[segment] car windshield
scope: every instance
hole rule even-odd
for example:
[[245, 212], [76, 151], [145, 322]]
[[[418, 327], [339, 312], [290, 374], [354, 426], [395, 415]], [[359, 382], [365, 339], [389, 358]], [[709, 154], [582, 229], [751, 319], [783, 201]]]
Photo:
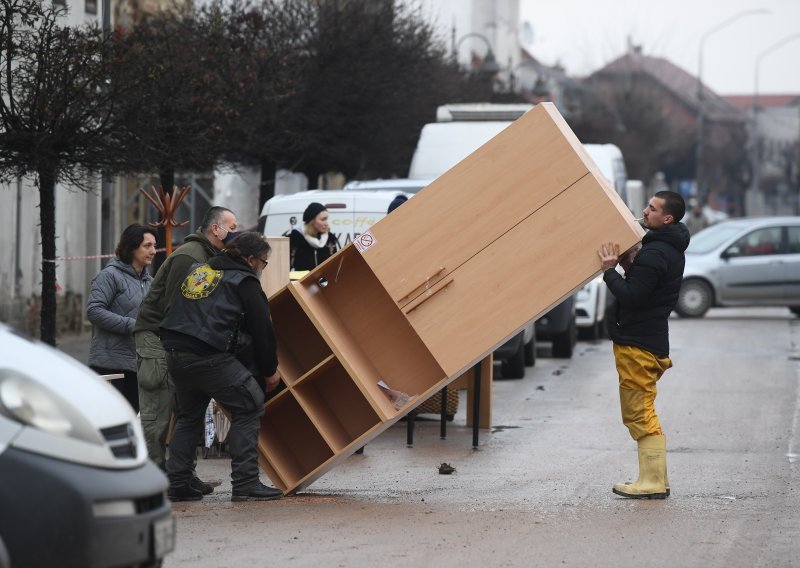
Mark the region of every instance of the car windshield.
[[734, 236], [741, 232], [741, 228], [736, 226], [722, 224], [718, 225], [714, 225], [703, 230], [692, 236], [686, 252], [692, 254], [702, 254], [710, 252]]

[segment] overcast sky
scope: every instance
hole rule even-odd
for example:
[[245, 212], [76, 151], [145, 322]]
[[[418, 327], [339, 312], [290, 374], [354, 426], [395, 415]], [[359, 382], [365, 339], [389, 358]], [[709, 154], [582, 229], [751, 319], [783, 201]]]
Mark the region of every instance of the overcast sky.
[[[645, 54], [664, 57], [697, 77], [701, 38], [716, 26], [745, 11], [768, 10], [766, 14], [745, 15], [707, 36], [703, 50], [703, 81], [719, 94], [752, 94], [755, 89], [756, 61], [763, 54], [758, 69], [758, 90], [760, 94], [800, 94], [800, 0], [520, 0], [520, 16], [523, 24], [521, 42], [538, 59], [549, 66], [560, 61], [570, 75], [584, 76], [625, 53], [629, 37], [634, 44], [641, 45]], [[768, 50], [789, 36], [797, 36], [772, 52]]]

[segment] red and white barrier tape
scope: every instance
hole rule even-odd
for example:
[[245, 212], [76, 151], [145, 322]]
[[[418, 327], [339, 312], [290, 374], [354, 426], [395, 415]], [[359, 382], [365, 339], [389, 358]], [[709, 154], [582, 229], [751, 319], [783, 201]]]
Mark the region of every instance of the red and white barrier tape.
[[[92, 260], [99, 259], [112, 258], [116, 257], [116, 254], [111, 254], [91, 255], [83, 256], [79, 256], [57, 257], [54, 259], [43, 259], [43, 262], [58, 262], [62, 261], [85, 260]], [[165, 252], [167, 248], [156, 249], [156, 252]]]

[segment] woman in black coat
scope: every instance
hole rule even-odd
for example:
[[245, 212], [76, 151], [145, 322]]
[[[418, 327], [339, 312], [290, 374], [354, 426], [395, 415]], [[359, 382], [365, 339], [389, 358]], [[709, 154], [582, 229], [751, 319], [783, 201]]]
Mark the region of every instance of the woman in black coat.
[[303, 214], [304, 229], [302, 233], [295, 228], [290, 234], [290, 242], [291, 270], [297, 271], [312, 270], [338, 250], [336, 239], [329, 233], [329, 214], [324, 205], [313, 201], [305, 210]]

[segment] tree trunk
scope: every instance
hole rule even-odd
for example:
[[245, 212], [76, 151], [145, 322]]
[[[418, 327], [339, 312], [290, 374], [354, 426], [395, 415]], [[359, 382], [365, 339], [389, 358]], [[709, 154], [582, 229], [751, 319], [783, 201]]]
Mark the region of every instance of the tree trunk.
[[275, 163], [270, 160], [263, 160], [261, 164], [261, 180], [259, 188], [259, 194], [258, 211], [261, 211], [266, 201], [275, 195], [275, 177], [277, 168]]
[[[175, 174], [174, 169], [168, 168], [160, 168], [159, 173], [159, 180], [162, 188], [173, 197]], [[164, 227], [157, 227], [157, 249], [166, 248], [166, 232]], [[166, 252], [160, 252], [155, 255], [153, 266], [153, 274], [155, 274], [163, 263], [166, 258]], [[159, 218], [158, 221], [164, 221]], [[160, 194], [160, 189], [158, 193]]]
[[301, 171], [306, 175], [308, 181], [309, 189], [320, 189], [320, 181], [321, 171], [315, 168], [305, 168]]
[[55, 234], [56, 230], [55, 217], [55, 176], [52, 171], [38, 170], [38, 175], [40, 202], [40, 231], [42, 246], [42, 273], [41, 306], [40, 337], [42, 341], [53, 346], [56, 346], [56, 265], [55, 261], [56, 253], [56, 245]]

